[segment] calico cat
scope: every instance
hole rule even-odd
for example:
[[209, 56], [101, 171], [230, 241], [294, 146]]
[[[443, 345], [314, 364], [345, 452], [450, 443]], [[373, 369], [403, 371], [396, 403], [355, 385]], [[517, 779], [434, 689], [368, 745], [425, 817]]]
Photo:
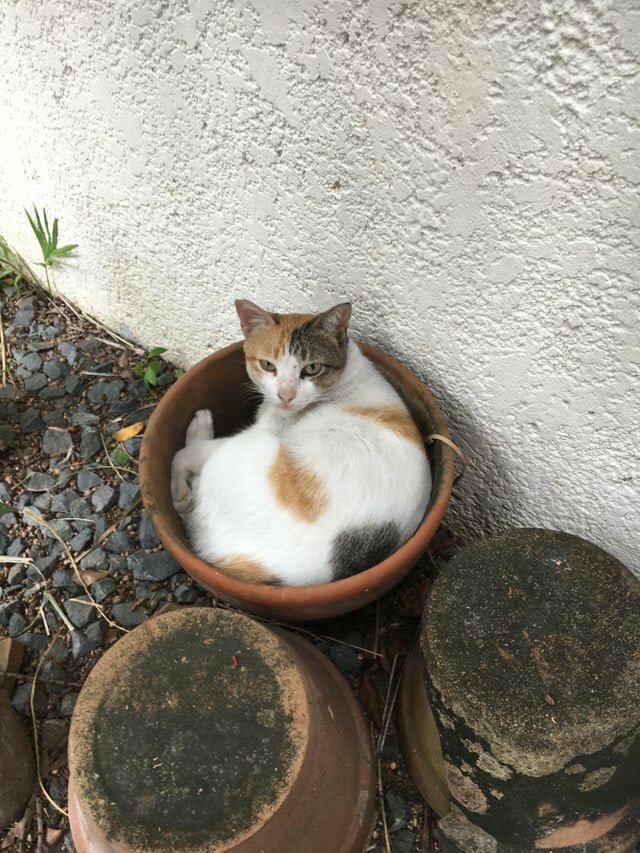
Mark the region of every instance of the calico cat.
[[346, 334], [352, 306], [345, 302], [317, 315], [269, 313], [247, 300], [237, 300], [236, 307], [245, 339], [244, 348], [248, 375], [263, 397], [254, 425], [230, 437], [214, 439], [212, 415], [208, 410], [197, 411], [187, 431], [186, 446], [173, 457], [171, 483], [172, 499], [187, 528], [195, 552], [219, 570], [244, 581], [300, 585], [324, 583], [360, 572], [386, 558], [412, 535], [424, 516], [431, 489], [431, 476], [423, 440], [401, 397]]

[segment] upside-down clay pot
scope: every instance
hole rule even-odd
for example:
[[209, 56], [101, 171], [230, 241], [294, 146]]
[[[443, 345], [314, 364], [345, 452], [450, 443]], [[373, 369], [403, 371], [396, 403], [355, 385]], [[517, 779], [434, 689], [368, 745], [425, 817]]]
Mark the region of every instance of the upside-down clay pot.
[[72, 834], [78, 853], [261, 853], [364, 853], [374, 820], [375, 775], [369, 731], [350, 689], [331, 662], [299, 636], [260, 624], [244, 614], [219, 608], [184, 608], [148, 620], [110, 648], [89, 674], [74, 708], [69, 739], [69, 809]]
[[551, 530], [518, 529], [485, 539], [461, 549], [436, 579], [424, 611], [419, 644], [404, 671], [399, 700], [398, 721], [402, 749], [417, 786], [441, 818], [437, 836], [443, 853], [557, 851], [569, 853], [619, 853], [636, 850], [640, 835], [640, 582], [625, 566], [597, 546], [575, 536]]
[[[164, 547], [191, 576], [219, 598], [241, 609], [267, 616], [291, 620], [306, 620], [332, 618], [364, 606], [389, 590], [408, 573], [433, 537], [445, 513], [452, 489], [455, 465], [451, 448], [438, 440], [428, 447], [433, 483], [431, 498], [423, 521], [410, 539], [384, 561], [356, 575], [322, 585], [284, 587], [248, 583], [221, 573], [191, 551], [184, 527], [173, 506], [170, 493], [170, 472], [173, 455], [184, 446], [187, 428], [197, 409], [209, 408], [213, 413], [216, 437], [228, 436], [252, 422], [256, 404], [249, 395], [242, 343], [235, 343], [201, 361], [184, 374], [166, 393], [151, 417], [141, 447], [139, 472], [144, 505]], [[382, 370], [403, 397], [422, 435], [438, 434], [449, 438], [446, 422], [431, 394], [412, 372], [384, 352], [364, 344], [358, 344], [364, 354]]]

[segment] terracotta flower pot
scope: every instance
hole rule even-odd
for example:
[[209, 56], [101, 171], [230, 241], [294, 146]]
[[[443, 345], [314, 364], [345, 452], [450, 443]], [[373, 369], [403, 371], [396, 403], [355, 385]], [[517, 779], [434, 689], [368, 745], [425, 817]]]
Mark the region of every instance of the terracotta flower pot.
[[219, 853], [294, 853], [363, 853], [374, 819], [375, 777], [370, 737], [363, 716], [348, 686], [333, 665], [311, 645], [296, 635], [260, 624], [241, 613], [214, 608], [187, 608], [154, 617], [116, 643], [95, 666], [82, 688], [72, 718], [69, 742], [69, 813], [77, 853], [172, 853], [179, 851]]
[[418, 788], [441, 817], [438, 837], [445, 852], [562, 850], [568, 853], [621, 853], [637, 849], [640, 827], [640, 582], [617, 560], [593, 544], [569, 534], [549, 530], [515, 529], [465, 547], [449, 562], [435, 582], [424, 611], [419, 645], [404, 670], [398, 714], [402, 750]]
[[[140, 461], [140, 480], [144, 505], [164, 546], [187, 572], [218, 597], [242, 609], [268, 616], [292, 620], [305, 620], [331, 618], [354, 610], [378, 598], [401, 580], [413, 566], [435, 533], [446, 511], [454, 478], [453, 450], [441, 442], [436, 442], [429, 448], [433, 481], [432, 496], [424, 519], [411, 539], [384, 561], [357, 575], [327, 584], [298, 587], [280, 587], [252, 584], [224, 575], [193, 553], [180, 519], [173, 507], [170, 494], [170, 466], [174, 454], [184, 446], [186, 430], [196, 410], [209, 407], [213, 412], [217, 437], [229, 435], [251, 422], [256, 407], [248, 393], [242, 343], [236, 343], [211, 355], [186, 372], [165, 395], [150, 419], [141, 448]], [[432, 396], [416, 376], [390, 356], [370, 346], [359, 344], [364, 354], [383, 369], [404, 398], [423, 436], [434, 433], [449, 436], [445, 420]]]

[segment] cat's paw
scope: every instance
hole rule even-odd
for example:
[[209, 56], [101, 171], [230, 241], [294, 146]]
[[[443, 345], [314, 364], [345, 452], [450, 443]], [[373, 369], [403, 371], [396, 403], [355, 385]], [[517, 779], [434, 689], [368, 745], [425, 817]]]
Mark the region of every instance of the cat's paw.
[[182, 515], [190, 513], [194, 509], [193, 495], [186, 479], [183, 475], [173, 473], [171, 480], [171, 494], [174, 507], [178, 513]]
[[202, 409], [197, 411], [188, 427], [186, 435], [186, 446], [195, 441], [209, 440], [213, 439], [213, 420], [211, 411], [207, 409]]

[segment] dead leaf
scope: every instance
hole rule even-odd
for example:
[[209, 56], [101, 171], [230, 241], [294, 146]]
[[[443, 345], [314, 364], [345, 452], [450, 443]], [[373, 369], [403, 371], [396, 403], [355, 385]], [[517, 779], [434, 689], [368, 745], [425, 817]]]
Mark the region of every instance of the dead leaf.
[[135, 423], [117, 430], [113, 435], [113, 439], [118, 442], [123, 442], [136, 436], [144, 430], [145, 426], [145, 422], [137, 422]]
[[81, 570], [80, 575], [83, 581], [88, 585], [90, 585], [108, 576], [109, 576], [109, 572], [100, 570], [90, 569], [85, 570]]

